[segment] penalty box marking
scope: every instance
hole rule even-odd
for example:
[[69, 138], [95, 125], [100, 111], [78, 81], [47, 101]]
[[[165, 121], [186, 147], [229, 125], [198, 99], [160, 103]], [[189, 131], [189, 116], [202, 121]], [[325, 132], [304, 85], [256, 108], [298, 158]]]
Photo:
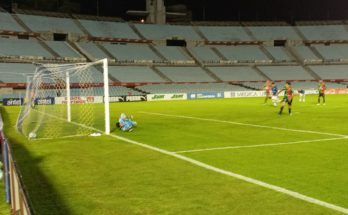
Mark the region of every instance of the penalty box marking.
[[276, 146], [287, 145], [291, 145], [305, 143], [321, 142], [326, 141], [332, 141], [337, 140], [348, 139], [348, 137], [339, 137], [337, 138], [333, 138], [319, 139], [309, 140], [299, 141], [289, 142], [279, 143], [261, 144], [253, 145], [235, 146], [215, 147], [211, 148], [207, 148], [188, 150], [176, 151], [173, 153], [190, 153], [207, 151], [211, 151], [224, 150], [233, 149], [250, 148], [267, 147]]

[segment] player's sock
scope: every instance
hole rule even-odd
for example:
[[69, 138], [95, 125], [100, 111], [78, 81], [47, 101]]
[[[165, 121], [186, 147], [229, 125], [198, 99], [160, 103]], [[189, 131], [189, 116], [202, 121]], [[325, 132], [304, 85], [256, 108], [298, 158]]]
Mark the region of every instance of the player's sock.
[[281, 115], [284, 107], [282, 106], [280, 109], [279, 115]]
[[287, 110], [289, 111], [289, 115], [291, 115], [291, 113], [292, 109], [290, 108]]

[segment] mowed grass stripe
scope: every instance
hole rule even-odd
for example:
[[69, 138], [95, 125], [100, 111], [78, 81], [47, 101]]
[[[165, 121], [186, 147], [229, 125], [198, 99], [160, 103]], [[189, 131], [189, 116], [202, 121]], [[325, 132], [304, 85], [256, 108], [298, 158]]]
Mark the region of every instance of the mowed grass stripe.
[[269, 129], [286, 131], [304, 133], [315, 134], [333, 136], [345, 138], [348, 137], [347, 135], [339, 134], [324, 132], [307, 130], [293, 129], [287, 128], [277, 127], [262, 125], [246, 123], [236, 122], [232, 121], [222, 120], [207, 118], [198, 117], [181, 115], [167, 114], [162, 113], [150, 112], [139, 111], [138, 113], [153, 115], [159, 116], [170, 117], [188, 119], [203, 121], [213, 122], [220, 123], [231, 124], [243, 126], [261, 128]]

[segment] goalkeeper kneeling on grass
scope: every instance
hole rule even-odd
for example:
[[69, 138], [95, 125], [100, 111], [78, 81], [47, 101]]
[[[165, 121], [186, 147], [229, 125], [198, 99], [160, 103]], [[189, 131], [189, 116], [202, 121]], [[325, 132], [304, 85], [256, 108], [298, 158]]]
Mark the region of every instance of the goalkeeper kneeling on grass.
[[119, 120], [116, 124], [117, 127], [123, 131], [127, 131], [131, 132], [133, 129], [137, 124], [134, 120], [133, 122], [133, 118], [132, 116], [128, 117], [127, 118], [126, 114], [122, 113], [120, 116]]

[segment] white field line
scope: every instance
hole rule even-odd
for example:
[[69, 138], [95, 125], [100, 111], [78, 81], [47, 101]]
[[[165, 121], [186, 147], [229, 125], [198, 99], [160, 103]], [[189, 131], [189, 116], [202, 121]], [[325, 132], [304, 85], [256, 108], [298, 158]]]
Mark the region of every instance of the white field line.
[[[348, 214], [348, 208], [341, 207], [318, 199], [301, 194], [297, 192], [293, 191], [274, 185], [255, 179], [245, 176], [229, 171], [224, 170], [204, 163], [182, 155], [145, 144], [126, 138], [113, 134], [108, 135], [119, 140], [129, 143], [148, 149], [154, 151], [182, 160], [192, 164], [214, 172], [218, 173], [235, 178], [240, 180], [266, 188], [277, 192], [285, 194], [304, 201], [324, 207], [347, 214]], [[103, 131], [98, 129], [94, 128], [75, 122], [70, 122], [76, 125], [96, 131], [101, 133], [105, 133]], [[66, 121], [67, 120], [51, 115], [49, 116], [62, 120]]]
[[153, 115], [169, 117], [186, 119], [190, 119], [204, 121], [214, 122], [219, 123], [232, 124], [236, 125], [252, 127], [279, 130], [294, 132], [305, 133], [317, 134], [324, 135], [340, 137], [344, 138], [348, 138], [348, 135], [339, 134], [323, 132], [307, 130], [293, 129], [287, 128], [277, 127], [262, 125], [246, 123], [222, 120], [207, 118], [196, 117], [190, 116], [179, 115], [167, 114], [160, 113], [150, 112], [139, 111], [138, 113], [146, 114], [149, 115]]
[[176, 151], [173, 153], [191, 153], [195, 152], [212, 151], [220, 150], [235, 149], [248, 148], [267, 147], [274, 146], [289, 145], [305, 143], [321, 142], [326, 141], [340, 140], [344, 139], [348, 139], [348, 137], [339, 137], [337, 138], [331, 138], [321, 139], [307, 140], [290, 142], [278, 143], [263, 144], [251, 145], [232, 146], [219, 147], [209, 148], [196, 149], [190, 150]]

